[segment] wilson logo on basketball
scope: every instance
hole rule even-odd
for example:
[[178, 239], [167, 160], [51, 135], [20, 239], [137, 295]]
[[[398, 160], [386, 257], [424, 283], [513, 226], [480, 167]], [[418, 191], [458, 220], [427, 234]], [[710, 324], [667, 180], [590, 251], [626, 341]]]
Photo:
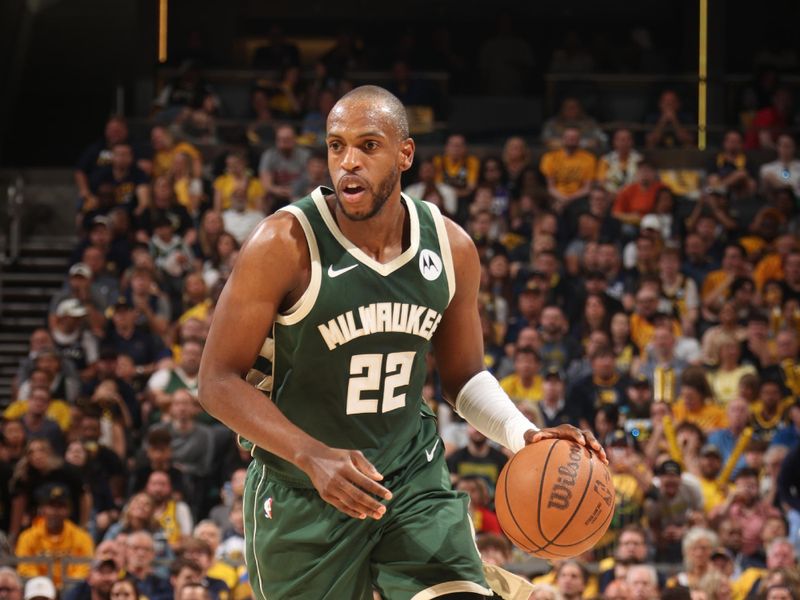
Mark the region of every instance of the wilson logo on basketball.
[[576, 445], [570, 445], [569, 462], [558, 467], [558, 474], [557, 483], [553, 485], [548, 501], [547, 507], [559, 510], [565, 510], [569, 507], [572, 496], [572, 491], [575, 485], [580, 465], [581, 457], [581, 448]]

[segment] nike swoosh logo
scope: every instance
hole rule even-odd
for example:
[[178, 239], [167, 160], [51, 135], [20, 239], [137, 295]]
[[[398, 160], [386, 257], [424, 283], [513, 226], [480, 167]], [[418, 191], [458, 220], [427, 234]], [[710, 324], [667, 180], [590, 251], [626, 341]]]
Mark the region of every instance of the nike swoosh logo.
[[331, 278], [339, 277], [338, 276], [359, 266], [358, 264], [356, 264], [340, 269], [334, 269], [332, 265], [329, 266], [328, 272], [328, 276]]
[[430, 452], [427, 450], [425, 450], [426, 457], [428, 462], [431, 462], [433, 459], [435, 451], [438, 446], [440, 440], [438, 438]]

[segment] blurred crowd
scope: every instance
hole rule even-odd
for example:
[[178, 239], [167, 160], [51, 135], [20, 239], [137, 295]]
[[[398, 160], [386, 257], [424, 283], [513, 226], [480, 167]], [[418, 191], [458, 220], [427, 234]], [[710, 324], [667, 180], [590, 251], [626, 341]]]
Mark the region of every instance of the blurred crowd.
[[[658, 149], [692, 147], [696, 133], [676, 91], [664, 90], [642, 137], [626, 129], [603, 132], [576, 97], [565, 98], [536, 141], [511, 135], [500, 148], [475, 150], [464, 135], [451, 133], [443, 147], [418, 154], [416, 167], [403, 181], [406, 194], [434, 203], [469, 232], [481, 257], [480, 309], [486, 364], [521, 410], [542, 427], [568, 423], [592, 430], [607, 448], [616, 491], [616, 511], [609, 531], [590, 555], [559, 563], [532, 582], [520, 576], [520, 598], [630, 600], [690, 597], [694, 600], [797, 599], [800, 588], [797, 553], [800, 548], [800, 285], [800, 162], [791, 128], [796, 122], [791, 93], [780, 87], [756, 109], [747, 129], [727, 131], [703, 170], [658, 163]], [[196, 399], [198, 369], [215, 303], [247, 236], [266, 215], [329, 182], [324, 143], [325, 117], [346, 87], [321, 84], [301, 110], [291, 85], [253, 87], [255, 120], [247, 131], [266, 151], [246, 143], [210, 156], [197, 148], [206, 112], [213, 112], [213, 92], [184, 101], [191, 86], [166, 88], [148, 139], [133, 139], [123, 117], [110, 117], [100, 138], [80, 156], [75, 171], [77, 244], [63, 288], [51, 301], [46, 325], [31, 334], [29, 353], [18, 367], [13, 402], [3, 409], [0, 431], [0, 558], [15, 557], [16, 569], [0, 568], [0, 597], [99, 600], [136, 596], [157, 600], [244, 600], [252, 596], [243, 564], [242, 492], [249, 457], [232, 432], [202, 410]], [[530, 565], [502, 534], [493, 507], [494, 485], [508, 455], [456, 416], [442, 397], [432, 358], [424, 398], [437, 412], [454, 486], [468, 494], [483, 560], [530, 575]], [[269, 394], [268, 366], [259, 364], [248, 378]], [[753, 162], [753, 148], [772, 156], [765, 162]], [[274, 116], [303, 118], [300, 128]]]

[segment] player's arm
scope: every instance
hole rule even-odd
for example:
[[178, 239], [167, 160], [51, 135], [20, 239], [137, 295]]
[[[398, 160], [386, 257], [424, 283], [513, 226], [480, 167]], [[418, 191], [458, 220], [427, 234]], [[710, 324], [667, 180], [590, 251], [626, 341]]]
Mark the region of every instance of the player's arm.
[[382, 478], [360, 452], [330, 448], [307, 434], [288, 420], [271, 401], [244, 380], [272, 326], [275, 317], [284, 306], [290, 306], [301, 296], [307, 285], [310, 271], [310, 261], [307, 244], [301, 227], [291, 214], [279, 213], [263, 221], [242, 248], [233, 271], [218, 301], [203, 355], [199, 376], [199, 401], [207, 412], [258, 446], [294, 464], [307, 474], [323, 499], [350, 516], [380, 518], [386, 509], [370, 494], [388, 499], [391, 493], [378, 483]]
[[605, 453], [590, 431], [582, 431], [568, 425], [540, 430], [518, 410], [493, 376], [485, 370], [484, 364], [482, 331], [477, 307], [480, 276], [480, 266], [476, 248], [466, 232], [447, 218], [446, 226], [452, 252], [456, 286], [454, 295], [432, 340], [438, 369], [446, 398], [467, 421], [490, 439], [514, 451], [518, 451], [525, 445], [544, 439], [553, 438], [571, 439], [594, 450], [605, 460]]

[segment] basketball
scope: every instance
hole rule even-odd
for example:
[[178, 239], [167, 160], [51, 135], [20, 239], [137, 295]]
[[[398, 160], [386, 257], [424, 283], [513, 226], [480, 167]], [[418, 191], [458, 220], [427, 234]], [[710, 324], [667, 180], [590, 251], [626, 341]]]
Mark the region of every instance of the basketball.
[[587, 448], [576, 443], [561, 439], [549, 439], [528, 445], [514, 456], [504, 467], [499, 477], [496, 492], [496, 512], [502, 529], [513, 543], [530, 554], [545, 559], [561, 559], [575, 557], [592, 548], [608, 529], [614, 512], [615, 494], [610, 472], [605, 464]]

